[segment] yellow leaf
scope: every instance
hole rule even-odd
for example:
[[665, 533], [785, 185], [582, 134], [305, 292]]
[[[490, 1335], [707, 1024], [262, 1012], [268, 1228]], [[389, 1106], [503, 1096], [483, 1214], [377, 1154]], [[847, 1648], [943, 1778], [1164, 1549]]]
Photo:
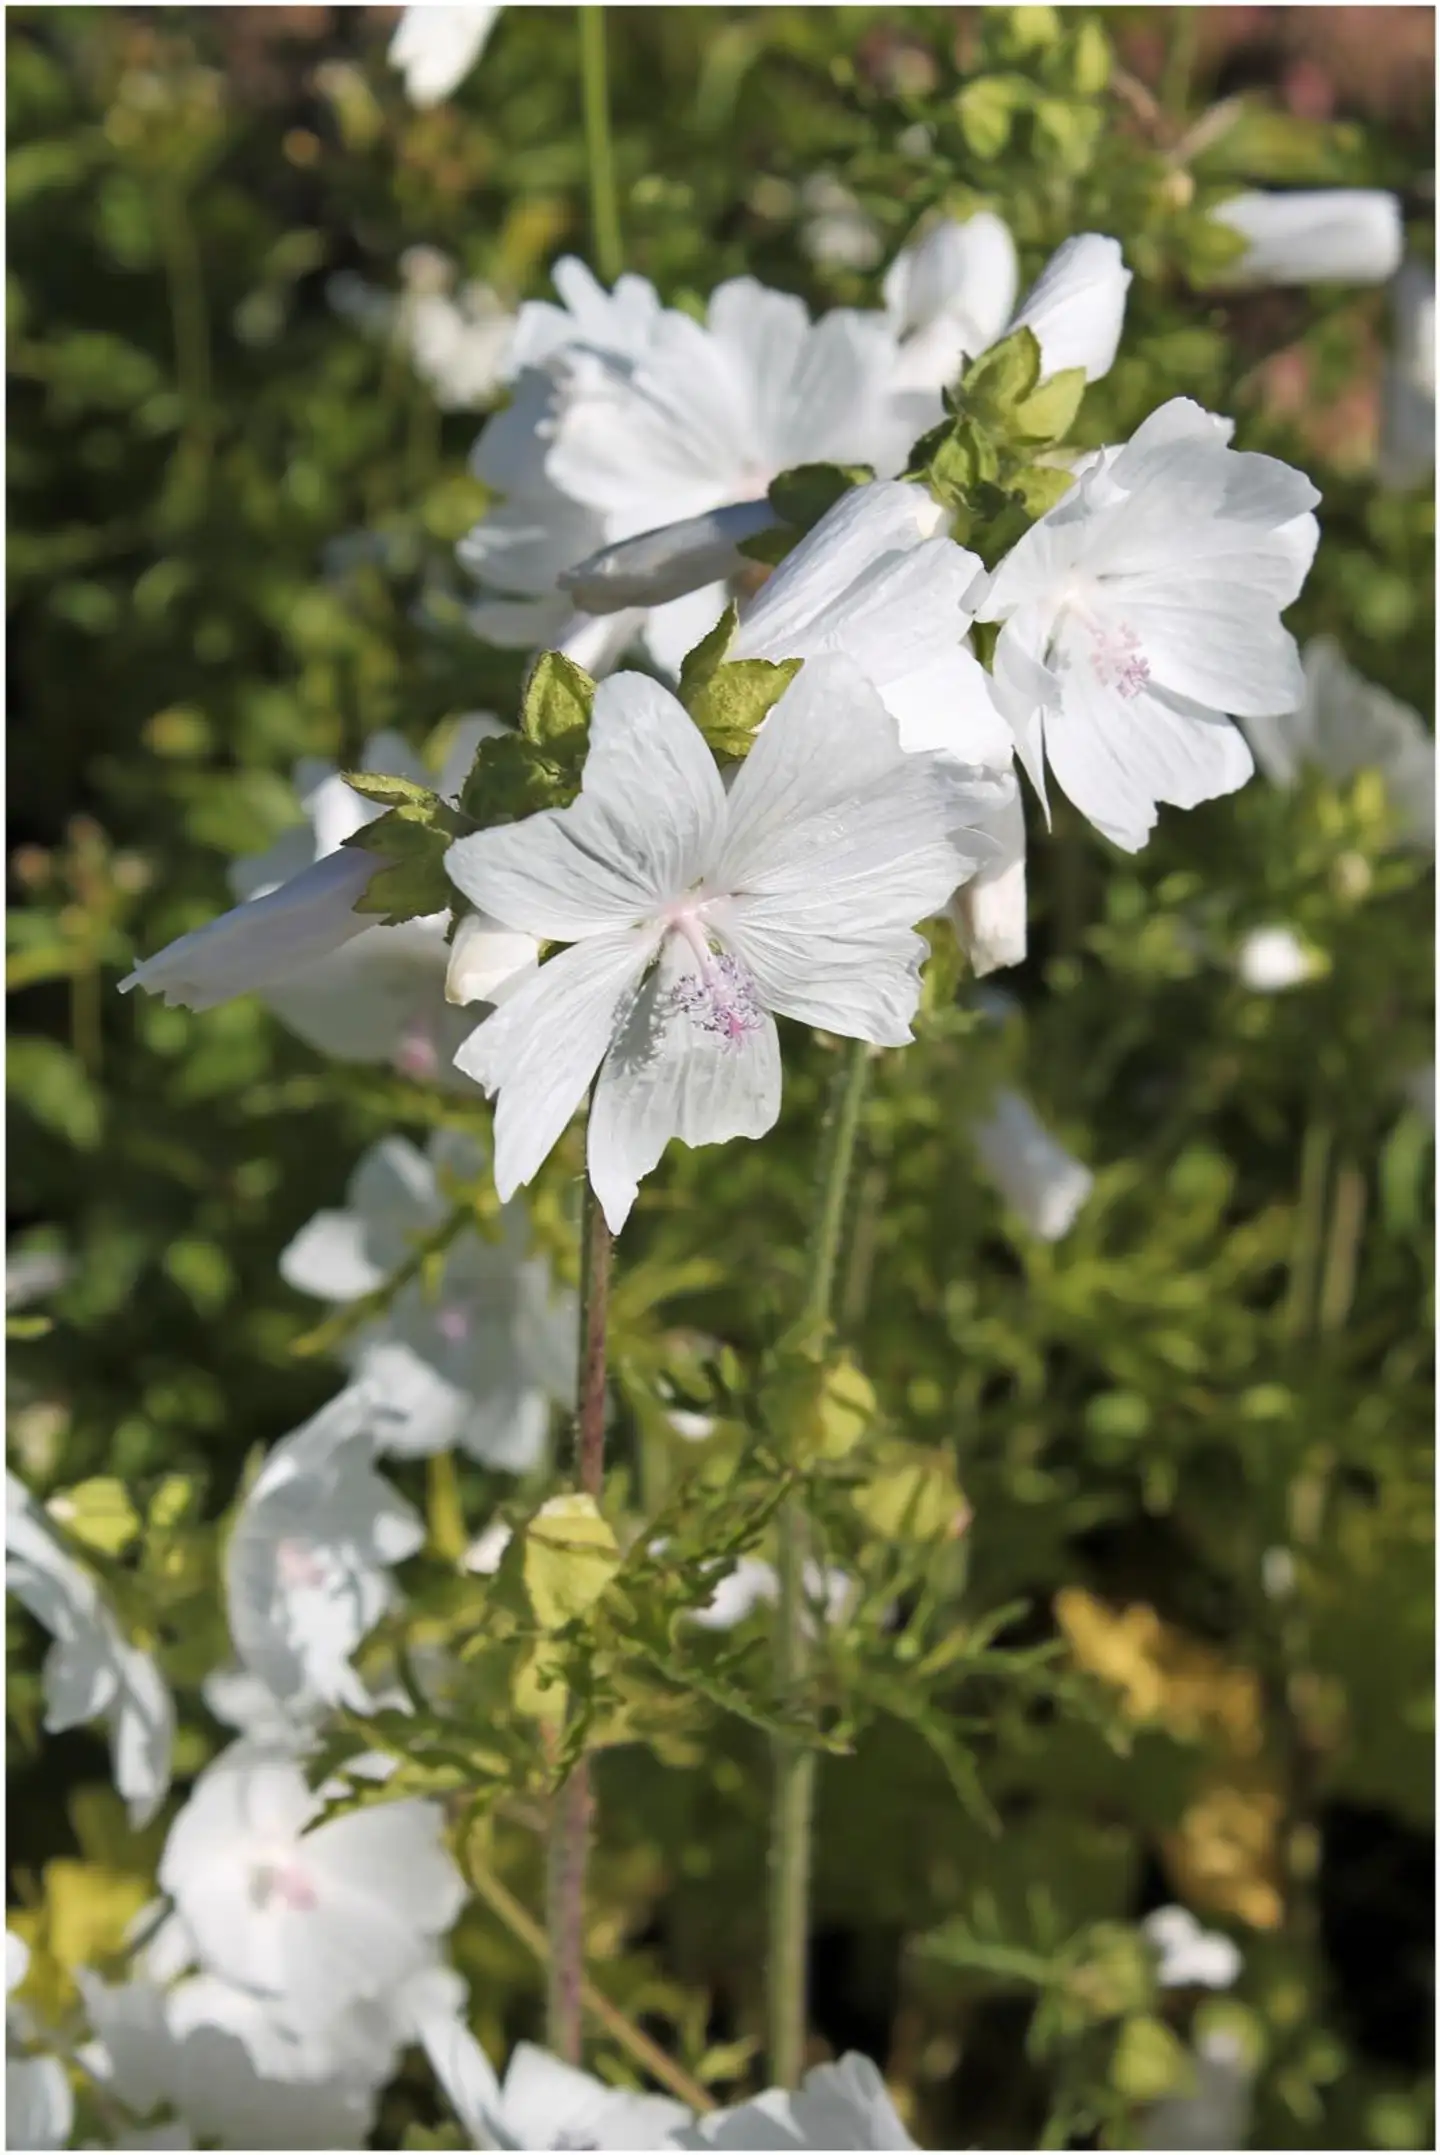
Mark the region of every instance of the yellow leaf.
[[114, 1477], [96, 1477], [84, 1481], [50, 1498], [47, 1508], [77, 1542], [110, 1556], [118, 1556], [126, 1550], [140, 1531], [140, 1518], [123, 1483]]
[[550, 1498], [526, 1527], [523, 1562], [524, 1581], [537, 1620], [544, 1630], [554, 1630], [585, 1614], [601, 1596], [619, 1568], [621, 1557], [613, 1532], [601, 1516], [593, 1498], [578, 1492]]

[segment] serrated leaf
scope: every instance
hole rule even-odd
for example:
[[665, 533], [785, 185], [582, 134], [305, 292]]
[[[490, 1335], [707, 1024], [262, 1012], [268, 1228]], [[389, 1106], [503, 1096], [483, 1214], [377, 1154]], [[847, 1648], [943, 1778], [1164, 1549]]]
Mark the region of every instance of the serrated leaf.
[[1063, 370], [1042, 381], [1014, 410], [1014, 431], [1028, 442], [1049, 443], [1062, 439], [1074, 421], [1086, 388], [1086, 376], [1083, 368], [1076, 367]]
[[614, 1535], [591, 1496], [576, 1492], [549, 1498], [525, 1529], [523, 1559], [524, 1581], [537, 1621], [545, 1631], [556, 1630], [586, 1613], [602, 1595], [621, 1566], [621, 1554]]
[[719, 668], [689, 706], [691, 715], [716, 756], [738, 760], [748, 754], [755, 732], [801, 668], [802, 660], [790, 659], [778, 662], [753, 659], [726, 663]]
[[527, 737], [518, 733], [487, 737], [481, 741], [460, 795], [461, 813], [469, 824], [481, 829], [519, 820], [547, 808], [568, 806], [579, 792], [580, 776], [578, 764], [564, 767]]
[[961, 383], [965, 407], [1007, 423], [1011, 421], [1018, 406], [1034, 392], [1040, 380], [1042, 356], [1038, 339], [1028, 326], [1019, 327], [974, 360], [966, 370]]
[[556, 651], [545, 651], [538, 658], [527, 679], [522, 698], [520, 723], [522, 735], [561, 764], [583, 765], [596, 686], [594, 679], [566, 656]]
[[439, 798], [433, 790], [405, 778], [381, 773], [348, 771], [342, 774], [345, 784], [365, 798], [388, 808], [410, 805], [427, 808]]
[[678, 687], [679, 699], [694, 717], [694, 701], [710, 683], [724, 661], [738, 628], [738, 607], [732, 599], [717, 622], [697, 646], [686, 655], [682, 663]]

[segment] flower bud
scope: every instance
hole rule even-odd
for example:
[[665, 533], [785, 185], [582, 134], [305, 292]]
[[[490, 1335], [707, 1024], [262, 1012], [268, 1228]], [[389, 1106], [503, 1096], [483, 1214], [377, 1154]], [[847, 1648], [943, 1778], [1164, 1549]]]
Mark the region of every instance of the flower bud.
[[737, 503], [638, 535], [593, 554], [561, 575], [558, 581], [582, 611], [600, 616], [632, 607], [656, 607], [734, 574], [746, 565], [738, 543], [776, 526], [780, 520], [766, 499]]

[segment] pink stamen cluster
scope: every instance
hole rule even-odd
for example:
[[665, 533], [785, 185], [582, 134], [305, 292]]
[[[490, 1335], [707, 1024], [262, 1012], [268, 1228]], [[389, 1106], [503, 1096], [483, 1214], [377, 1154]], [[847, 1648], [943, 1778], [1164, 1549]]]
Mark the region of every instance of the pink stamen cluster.
[[738, 1045], [763, 1024], [764, 1013], [756, 997], [753, 982], [747, 970], [727, 952], [714, 950], [697, 916], [697, 904], [693, 900], [672, 910], [668, 926], [685, 941], [696, 959], [697, 972], [680, 976], [670, 991], [670, 1007], [687, 1015], [699, 1028], [728, 1045]]
[[293, 1912], [304, 1913], [312, 1911], [316, 1905], [315, 1889], [297, 1861], [282, 1859], [258, 1864], [252, 1875], [252, 1892], [256, 1905], [263, 1909], [270, 1900], [278, 1900]]
[[1132, 699], [1150, 678], [1150, 665], [1141, 648], [1138, 634], [1127, 625], [1107, 626], [1093, 621], [1089, 624], [1092, 638], [1092, 665], [1098, 682], [1105, 687], [1113, 687], [1122, 698]]

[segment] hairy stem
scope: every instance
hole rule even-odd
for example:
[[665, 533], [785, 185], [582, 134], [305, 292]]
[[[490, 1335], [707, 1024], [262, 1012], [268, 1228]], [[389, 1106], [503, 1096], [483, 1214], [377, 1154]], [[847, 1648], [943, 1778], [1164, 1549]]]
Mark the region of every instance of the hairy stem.
[[623, 258], [608, 95], [605, 12], [600, 6], [581, 6], [579, 12], [582, 86], [594, 260], [601, 281], [612, 285], [621, 273]]
[[[771, 2078], [778, 2086], [797, 2086], [803, 2068], [808, 2012], [807, 1986], [808, 1920], [816, 1754], [806, 1744], [784, 1736], [773, 1743], [773, 1794], [769, 1860], [768, 2019]], [[821, 1140], [818, 1205], [812, 1237], [802, 1326], [812, 1335], [828, 1327], [833, 1305], [840, 1247], [870, 1061], [868, 1045], [854, 1042], [835, 1084]], [[778, 1684], [792, 1705], [801, 1705], [810, 1655], [805, 1571], [810, 1539], [803, 1491], [787, 1495], [778, 1516], [778, 1608], [775, 1641]]]
[[[546, 2038], [555, 2054], [572, 2065], [580, 2059], [583, 2033], [585, 1877], [593, 1806], [588, 1761], [579, 1759], [555, 1798], [548, 1854], [547, 1915], [549, 1946]], [[603, 1486], [608, 1297], [613, 1240], [589, 1181], [585, 1181], [582, 1220], [581, 1346], [576, 1421], [576, 1461], [581, 1490], [598, 1500]]]

